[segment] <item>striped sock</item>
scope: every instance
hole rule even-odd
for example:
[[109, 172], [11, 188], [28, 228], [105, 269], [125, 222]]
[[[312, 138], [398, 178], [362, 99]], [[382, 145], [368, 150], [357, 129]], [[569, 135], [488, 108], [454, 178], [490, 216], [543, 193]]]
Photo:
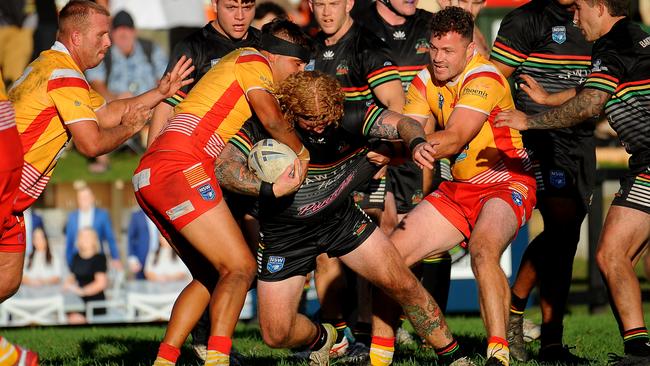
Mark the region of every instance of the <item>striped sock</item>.
[[18, 349], [4, 338], [0, 336], [0, 366], [14, 366], [19, 357], [19, 353]]
[[638, 328], [630, 329], [623, 332], [622, 336], [624, 344], [624, 348], [625, 354], [629, 355], [640, 356], [650, 356], [650, 344], [647, 343], [650, 341], [646, 327], [640, 327]]
[[513, 314], [519, 315], [523, 315], [525, 309], [528, 301], [528, 298], [521, 298], [511, 292], [511, 300], [510, 313]]
[[337, 336], [336, 343], [340, 343], [345, 336], [345, 329], [347, 328], [347, 324], [345, 320], [339, 319], [336, 321], [331, 321], [333, 322], [325, 321], [323, 322], [333, 324], [336, 329], [337, 333]]
[[372, 338], [370, 350], [370, 360], [372, 366], [386, 366], [391, 365], [393, 357], [394, 351], [395, 337], [388, 338], [373, 336]]
[[488, 337], [487, 358], [493, 357], [499, 360], [503, 365], [508, 366], [509, 364], [509, 351], [508, 342], [504, 339], [496, 336]]
[[232, 346], [232, 341], [229, 337], [221, 336], [210, 336], [208, 342], [207, 352], [207, 356], [204, 365], [207, 366], [225, 366], [229, 365], [230, 353]]
[[159, 349], [157, 357], [154, 362], [153, 366], [174, 366], [180, 354], [180, 349], [173, 346], [165, 343], [161, 343]]
[[461, 357], [460, 353], [458, 352], [460, 348], [455, 338], [451, 343], [441, 348], [436, 348], [435, 351], [438, 358], [440, 364], [448, 364], [452, 363], [456, 359]]

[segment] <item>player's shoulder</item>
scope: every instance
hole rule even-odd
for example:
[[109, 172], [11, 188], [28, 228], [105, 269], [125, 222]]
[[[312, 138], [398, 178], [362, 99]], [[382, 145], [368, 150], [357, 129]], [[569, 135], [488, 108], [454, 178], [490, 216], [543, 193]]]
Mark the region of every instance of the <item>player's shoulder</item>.
[[477, 54], [468, 65], [464, 72], [462, 85], [463, 87], [475, 80], [480, 80], [481, 82], [496, 83], [503, 87], [505, 87], [507, 83], [506, 79], [492, 63], [481, 56]]

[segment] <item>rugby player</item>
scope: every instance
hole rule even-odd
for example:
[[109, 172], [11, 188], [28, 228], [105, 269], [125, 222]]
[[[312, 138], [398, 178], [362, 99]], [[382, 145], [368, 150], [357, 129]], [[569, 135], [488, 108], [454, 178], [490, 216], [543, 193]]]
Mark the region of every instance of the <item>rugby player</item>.
[[273, 194], [276, 184], [261, 181], [247, 167], [247, 154], [254, 143], [269, 136], [258, 123], [248, 122], [225, 148], [216, 165], [216, 173], [223, 185], [234, 191], [259, 197], [259, 216], [261, 231], [258, 255], [258, 298], [260, 326], [265, 343], [272, 347], [282, 348], [309, 346], [311, 365], [329, 365], [329, 350], [336, 341], [336, 330], [329, 324], [316, 324], [297, 312], [306, 275], [316, 267], [316, 256], [323, 254], [340, 258], [343, 263], [397, 300], [420, 335], [438, 347], [453, 345], [453, 351], [440, 359], [441, 364], [472, 365], [468, 358], [462, 357], [438, 306], [405, 265], [386, 236], [355, 203], [350, 194], [357, 184], [366, 180], [377, 171], [366, 156], [369, 138], [404, 139], [412, 149], [415, 160], [431, 168], [423, 127], [417, 121], [375, 106], [360, 122], [341, 119], [344, 98], [339, 85], [332, 77], [319, 72], [305, 72], [291, 76], [275, 90], [289, 120], [293, 122], [304, 143], [312, 153], [307, 179], [295, 195], [276, 199]]
[[[508, 340], [512, 357], [520, 361], [528, 360], [523, 335], [523, 314], [531, 291], [538, 283], [540, 288], [540, 305], [542, 310], [541, 345], [538, 357], [540, 361], [577, 364], [586, 361], [573, 355], [562, 343], [563, 320], [572, 274], [573, 261], [579, 240], [581, 223], [588, 211], [595, 181], [596, 168], [594, 130], [597, 117], [591, 117], [586, 122], [573, 127], [551, 130], [532, 130], [523, 132], [524, 145], [529, 152], [537, 181], [538, 208], [544, 221], [544, 230], [526, 248], [518, 274], [511, 290], [512, 295], [508, 333]], [[587, 41], [573, 22], [573, 0], [546, 0], [528, 3], [509, 13], [502, 22], [490, 59], [506, 77], [513, 75], [517, 86], [514, 95], [516, 107], [531, 116], [549, 108], [536, 103], [526, 93], [529, 81], [553, 93], [578, 86], [586, 80], [590, 66], [592, 43]]]
[[[508, 343], [505, 339], [509, 302], [507, 279], [499, 264], [501, 255], [531, 214], [535, 201], [535, 183], [519, 132], [509, 129], [494, 129], [493, 118], [499, 111], [514, 107], [507, 81], [490, 62], [476, 52], [472, 41], [474, 24], [470, 13], [458, 7], [448, 7], [434, 14], [431, 24], [432, 34], [430, 41], [431, 64], [416, 76], [409, 89], [404, 113], [421, 121], [433, 117], [441, 129], [426, 137], [435, 150], [434, 158], [453, 157], [452, 181], [444, 182], [401, 221], [390, 237], [409, 266], [432, 254], [440, 254], [467, 240], [472, 269], [477, 281], [481, 314], [488, 334], [487, 365], [509, 365]], [[388, 305], [377, 309], [373, 324], [373, 335], [393, 339], [393, 324], [390, 320], [394, 312]]]
[[240, 48], [228, 54], [206, 73], [175, 110], [175, 115], [143, 156], [133, 178], [137, 201], [174, 248], [192, 273], [193, 280], [183, 291], [176, 302], [155, 365], [174, 364], [180, 352], [180, 348], [206, 307], [210, 305], [211, 330], [207, 348], [206, 365], [228, 365], [232, 342], [231, 338], [248, 289], [255, 272], [254, 260], [230, 211], [222, 199], [222, 193], [214, 174], [214, 162], [228, 141], [254, 112], [275, 138], [286, 143], [299, 153], [300, 162], [290, 182], [290, 189], [296, 190], [306, 173], [309, 154], [283, 117], [276, 99], [270, 91], [273, 83], [285, 79], [289, 74], [302, 70], [311, 53], [311, 43], [298, 26], [288, 20], [278, 20], [265, 25], [262, 31], [260, 51], [254, 48]]
[[25, 248], [25, 237], [22, 212], [35, 202], [47, 185], [57, 162], [70, 140], [74, 140], [77, 150], [84, 155], [92, 157], [106, 153], [114, 149], [140, 130], [150, 115], [150, 110], [162, 100], [174, 94], [178, 89], [192, 80], [184, 80], [192, 70], [191, 60], [180, 59], [172, 71], [162, 78], [157, 88], [136, 97], [116, 101], [106, 104], [101, 96], [90, 88], [83, 74], [84, 70], [94, 67], [102, 60], [110, 45], [109, 32], [109, 14], [106, 9], [90, 1], [69, 1], [59, 14], [59, 31], [56, 42], [51, 49], [42, 52], [38, 59], [31, 63], [9, 91], [9, 97], [16, 111], [16, 123], [24, 153], [24, 160], [19, 191], [11, 209], [12, 213], [5, 222], [5, 230], [0, 240], [0, 262], [3, 268], [0, 275], [0, 298], [5, 299], [15, 293], [21, 281]]
[[650, 35], [627, 17], [628, 0], [575, 0], [574, 21], [580, 28], [587, 41], [594, 41], [591, 58], [591, 72], [581, 88], [553, 94], [551, 100], [557, 102], [565, 99], [564, 103], [555, 108], [529, 116], [522, 112], [514, 110], [500, 113], [497, 117], [497, 126], [505, 126], [522, 130], [564, 128], [574, 126], [604, 111], [630, 157], [628, 173], [621, 180], [621, 185], [606, 216], [596, 255], [596, 259], [608, 287], [612, 307], [623, 339], [625, 356], [616, 361], [615, 365], [650, 365], [650, 345], [647, 330], [644, 322], [639, 283], [634, 271], [634, 266], [647, 246], [650, 235], [650, 131], [647, 120], [650, 116], [650, 98], [645, 92], [650, 86]]

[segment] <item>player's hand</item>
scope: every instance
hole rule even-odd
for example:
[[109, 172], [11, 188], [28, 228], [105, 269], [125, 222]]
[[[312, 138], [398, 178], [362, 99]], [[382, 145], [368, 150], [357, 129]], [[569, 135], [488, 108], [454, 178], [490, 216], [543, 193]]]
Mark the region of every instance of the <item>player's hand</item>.
[[291, 194], [299, 189], [301, 185], [303, 180], [302, 175], [302, 168], [300, 159], [295, 159], [293, 165], [288, 166], [274, 183], [273, 186], [273, 192], [276, 197], [280, 197]]
[[521, 131], [528, 129], [528, 125], [527, 118], [526, 114], [520, 111], [514, 109], [510, 109], [499, 113], [495, 118], [495, 126], [498, 128], [503, 127], [507, 127], [515, 129]]
[[414, 162], [422, 169], [424, 168], [433, 169], [433, 164], [435, 160], [434, 157], [435, 151], [432, 143], [426, 142], [422, 142], [415, 147], [412, 152], [412, 157]]
[[389, 163], [391, 159], [390, 157], [390, 153], [388, 153], [382, 149], [376, 149], [368, 152], [366, 156], [369, 162], [377, 166], [383, 166]]
[[542, 105], [548, 105], [547, 103], [549, 96], [549, 94], [535, 79], [528, 75], [522, 74], [521, 77], [524, 82], [519, 84], [519, 87], [536, 103]]
[[122, 114], [121, 124], [125, 126], [130, 127], [133, 133], [134, 133], [140, 130], [152, 116], [153, 110], [148, 108], [144, 105], [137, 103], [139, 104], [127, 104], [123, 116]]
[[166, 98], [173, 96], [180, 88], [194, 82], [193, 78], [186, 79], [194, 70], [195, 68], [192, 64], [192, 59], [183, 55], [178, 61], [170, 72], [166, 73], [159, 82], [157, 90], [161, 94]]

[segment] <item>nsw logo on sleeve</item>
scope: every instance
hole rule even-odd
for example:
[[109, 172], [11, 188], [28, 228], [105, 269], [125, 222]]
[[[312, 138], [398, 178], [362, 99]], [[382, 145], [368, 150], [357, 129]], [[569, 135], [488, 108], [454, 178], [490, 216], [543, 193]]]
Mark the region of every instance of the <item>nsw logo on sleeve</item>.
[[553, 27], [552, 28], [552, 37], [553, 41], [559, 44], [563, 44], [567, 39], [566, 28], [565, 26], [555, 26]]
[[276, 273], [283, 269], [285, 262], [285, 258], [280, 256], [269, 256], [267, 264], [267, 270], [271, 273]]

